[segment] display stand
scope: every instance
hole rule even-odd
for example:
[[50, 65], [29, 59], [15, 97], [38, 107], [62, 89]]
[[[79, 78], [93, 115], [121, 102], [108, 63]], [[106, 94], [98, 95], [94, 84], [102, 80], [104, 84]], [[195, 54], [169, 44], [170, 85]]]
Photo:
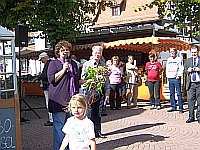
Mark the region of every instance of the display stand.
[[[0, 134], [0, 148], [1, 150], [6, 149], [6, 150], [11, 149], [22, 150], [21, 134], [20, 119], [20, 114], [19, 97], [17, 88], [16, 67], [16, 61], [14, 45], [14, 37], [13, 33], [10, 32], [4, 28], [0, 26], [0, 50], [1, 48], [0, 55], [0, 86], [1, 86], [0, 91], [0, 124], [1, 131]], [[9, 62], [9, 66], [12, 66], [11, 69], [7, 66]], [[9, 49], [7, 45], [12, 45]]]

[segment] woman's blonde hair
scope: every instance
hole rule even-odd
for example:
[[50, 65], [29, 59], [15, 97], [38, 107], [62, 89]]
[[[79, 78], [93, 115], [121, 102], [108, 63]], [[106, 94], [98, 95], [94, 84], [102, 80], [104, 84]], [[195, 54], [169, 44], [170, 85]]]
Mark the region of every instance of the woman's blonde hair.
[[86, 99], [84, 95], [82, 94], [75, 94], [77, 95], [73, 95], [70, 100], [69, 107], [70, 112], [71, 112], [71, 108], [72, 104], [75, 104], [73, 103], [77, 104], [78, 102], [82, 104], [85, 108], [85, 113], [83, 114], [86, 114], [87, 106]]

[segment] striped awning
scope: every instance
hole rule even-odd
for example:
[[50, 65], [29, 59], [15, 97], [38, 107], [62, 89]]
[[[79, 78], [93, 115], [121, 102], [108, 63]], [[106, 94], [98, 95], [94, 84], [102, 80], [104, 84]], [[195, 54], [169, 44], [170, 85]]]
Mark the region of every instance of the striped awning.
[[188, 50], [190, 49], [190, 45], [189, 42], [181, 40], [176, 38], [164, 37], [143, 37], [145, 38], [141, 38], [131, 39], [121, 40], [105, 43], [104, 42], [94, 43], [82, 45], [77, 45], [73, 46], [73, 50], [77, 50], [90, 49], [95, 45], [100, 45], [104, 47], [104, 49], [116, 49], [131, 50], [143, 52], [147, 52], [147, 53], [153, 49], [154, 49], [157, 51], [166, 51], [170, 49], [171, 48], [175, 48], [178, 50]]
[[157, 51], [166, 51], [170, 49], [171, 48], [175, 48], [178, 50], [189, 50], [190, 48], [189, 42], [183, 41], [179, 39], [174, 38], [160, 37], [146, 37], [144, 38], [140, 38], [123, 40], [113, 41], [115, 42], [104, 43], [105, 48], [108, 49], [122, 49], [133, 50], [137, 51], [148, 52], [153, 49], [154, 49]]

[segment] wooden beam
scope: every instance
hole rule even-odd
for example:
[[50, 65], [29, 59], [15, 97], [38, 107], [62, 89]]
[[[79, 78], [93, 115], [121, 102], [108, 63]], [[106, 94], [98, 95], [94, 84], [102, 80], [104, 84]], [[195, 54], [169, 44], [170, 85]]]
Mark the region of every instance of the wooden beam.
[[15, 102], [14, 98], [10, 98], [12, 99], [0, 99], [0, 104], [1, 102], [0, 108], [13, 108], [14, 106], [14, 100]]

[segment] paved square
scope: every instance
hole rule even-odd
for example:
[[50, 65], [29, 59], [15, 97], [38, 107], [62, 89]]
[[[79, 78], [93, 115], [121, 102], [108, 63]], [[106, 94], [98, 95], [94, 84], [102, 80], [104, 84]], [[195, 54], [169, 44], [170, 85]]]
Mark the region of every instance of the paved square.
[[[198, 150], [200, 146], [200, 125], [197, 121], [187, 124], [185, 122], [188, 117], [187, 103], [185, 101], [184, 107], [185, 111], [182, 115], [177, 111], [168, 113], [167, 110], [170, 109], [170, 105], [169, 101], [161, 101], [162, 106], [162, 110], [150, 110], [149, 102], [140, 100], [138, 103], [139, 108], [126, 109], [126, 104], [123, 104], [122, 110], [110, 110], [108, 105], [107, 108], [107, 112], [108, 116], [102, 117], [102, 133], [107, 134], [107, 139], [102, 139], [100, 138], [96, 139], [97, 143], [97, 150], [156, 150], [160, 149], [165, 150]], [[27, 122], [23, 122], [21, 126], [22, 138], [22, 144], [23, 150], [52, 150], [52, 134], [53, 127], [46, 126], [42, 125], [47, 121], [47, 111], [45, 108], [44, 97], [28, 97], [24, 99], [31, 105], [41, 118], [40, 120], [32, 111], [22, 111], [22, 117], [31, 121]], [[22, 104], [22, 108], [26, 109], [27, 107]]]

